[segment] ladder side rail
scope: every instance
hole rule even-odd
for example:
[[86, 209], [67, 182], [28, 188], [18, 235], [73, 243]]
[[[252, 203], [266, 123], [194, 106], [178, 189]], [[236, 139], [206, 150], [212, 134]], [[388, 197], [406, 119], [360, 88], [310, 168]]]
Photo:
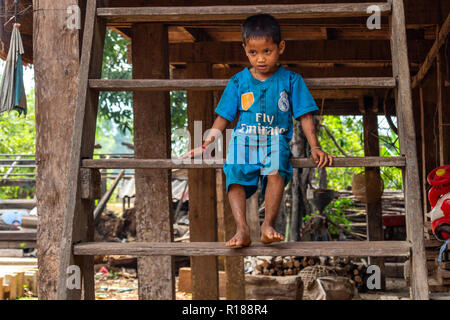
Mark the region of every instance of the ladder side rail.
[[[95, 132], [98, 103], [98, 93], [88, 89], [88, 77], [99, 77], [101, 73], [102, 56], [106, 26], [105, 22], [96, 18], [97, 0], [88, 0], [86, 6], [85, 25], [83, 35], [82, 50], [78, 80], [78, 91], [74, 117], [69, 170], [67, 176], [67, 188], [63, 232], [60, 250], [57, 290], [57, 297], [62, 300], [71, 299], [80, 299], [83, 291], [83, 299], [95, 299], [93, 259], [86, 257], [75, 257], [72, 250], [74, 243], [88, 240], [93, 238], [93, 216], [94, 204], [92, 200], [82, 200], [80, 196], [80, 166], [82, 158], [91, 158], [94, 150]], [[75, 264], [80, 268], [82, 280], [82, 288], [70, 290], [67, 285], [68, 267]]]
[[397, 88], [395, 96], [398, 120], [400, 151], [406, 158], [406, 167], [402, 170], [404, 183], [407, 235], [407, 239], [412, 243], [411, 264], [412, 275], [411, 280], [411, 294], [413, 299], [429, 300], [428, 281], [423, 232], [424, 229], [422, 209], [420, 198], [420, 186], [413, 112], [412, 106], [411, 85], [411, 79], [409, 67], [406, 34], [404, 6], [403, 0], [389, 0], [392, 4], [392, 13], [390, 21], [391, 27], [391, 45], [393, 65], [393, 74], [397, 81]]

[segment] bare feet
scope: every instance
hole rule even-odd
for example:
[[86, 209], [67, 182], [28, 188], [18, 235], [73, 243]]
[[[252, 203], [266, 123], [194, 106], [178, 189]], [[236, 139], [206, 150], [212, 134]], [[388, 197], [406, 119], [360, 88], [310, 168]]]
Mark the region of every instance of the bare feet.
[[247, 228], [239, 229], [237, 231], [233, 238], [229, 240], [226, 244], [227, 247], [233, 247], [248, 246], [251, 244], [250, 231], [250, 230], [247, 226]]
[[276, 231], [272, 226], [268, 225], [265, 225], [264, 222], [261, 226], [261, 242], [265, 244], [268, 244], [274, 242], [278, 242], [283, 241], [285, 240], [284, 236]]

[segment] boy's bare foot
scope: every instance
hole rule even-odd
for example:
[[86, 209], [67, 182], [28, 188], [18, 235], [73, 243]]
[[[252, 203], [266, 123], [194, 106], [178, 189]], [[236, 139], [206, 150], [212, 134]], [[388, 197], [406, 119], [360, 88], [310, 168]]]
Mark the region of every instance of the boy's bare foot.
[[249, 246], [251, 243], [250, 233], [250, 229], [248, 227], [244, 229], [238, 229], [236, 233], [226, 244], [227, 247], [232, 247]]
[[261, 226], [261, 242], [265, 244], [268, 244], [274, 242], [278, 242], [283, 241], [285, 240], [284, 236], [276, 231], [272, 226], [268, 225], [265, 225], [264, 222]]

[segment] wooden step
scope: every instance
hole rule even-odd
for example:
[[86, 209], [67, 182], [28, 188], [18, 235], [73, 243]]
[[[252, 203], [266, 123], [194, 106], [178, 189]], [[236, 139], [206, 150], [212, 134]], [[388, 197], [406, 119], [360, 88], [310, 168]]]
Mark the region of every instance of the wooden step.
[[314, 241], [312, 242], [282, 242], [265, 245], [261, 243], [252, 243], [251, 247], [239, 248], [227, 248], [224, 242], [194, 242], [186, 243], [136, 242], [124, 243], [102, 242], [95, 242], [78, 244], [74, 245], [74, 255], [118, 255], [125, 254], [135, 256], [150, 256], [159, 255], [182, 256], [285, 256], [293, 255], [294, 256], [347, 256], [351, 257], [364, 256], [410, 256], [410, 243], [405, 241], [374, 241], [370, 242], [366, 241]]
[[[89, 79], [89, 88], [100, 91], [150, 91], [173, 90], [219, 90], [224, 89], [228, 82], [228, 79], [184, 79], [180, 80], [160, 79]], [[351, 88], [355, 89], [368, 88], [393, 88], [397, 85], [395, 79], [390, 77], [343, 78], [310, 78], [304, 80], [309, 89], [346, 89]]]
[[[189, 169], [210, 168], [222, 168], [224, 164], [219, 161], [211, 163], [206, 162], [197, 163], [192, 159], [184, 159], [183, 161], [175, 159], [86, 159], [82, 161], [82, 167], [86, 168], [111, 169], [133, 169], [137, 168], [144, 169], [181, 169], [185, 168]], [[404, 167], [406, 163], [404, 157], [350, 157], [342, 158], [334, 158], [332, 167]], [[293, 167], [298, 168], [311, 168], [316, 167], [316, 165], [312, 158], [292, 158], [291, 161]]]
[[113, 8], [97, 8], [97, 16], [105, 19], [109, 22], [174, 22], [197, 21], [219, 21], [242, 20], [251, 15], [263, 13], [269, 13], [278, 19], [328, 18], [335, 17], [355, 17], [368, 16], [372, 14], [367, 12], [368, 7], [372, 5], [377, 5], [380, 10], [380, 14], [385, 15], [391, 13], [391, 4], [383, 2], [376, 3], [343, 3], [323, 4], [259, 5], [226, 6], [178, 7], [135, 7]]

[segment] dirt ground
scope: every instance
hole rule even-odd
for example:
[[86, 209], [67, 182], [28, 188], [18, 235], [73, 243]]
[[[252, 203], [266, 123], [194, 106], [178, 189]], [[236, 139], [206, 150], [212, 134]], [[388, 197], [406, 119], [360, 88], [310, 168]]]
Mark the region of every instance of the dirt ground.
[[[95, 278], [96, 299], [101, 300], [138, 300], [138, 282], [135, 271], [129, 269], [119, 273], [97, 274]], [[379, 292], [375, 291], [366, 293], [360, 293], [360, 300], [410, 300], [409, 290], [404, 279], [394, 278], [387, 278], [386, 290]], [[178, 277], [176, 280], [176, 300], [192, 300], [192, 294], [178, 291]]]

